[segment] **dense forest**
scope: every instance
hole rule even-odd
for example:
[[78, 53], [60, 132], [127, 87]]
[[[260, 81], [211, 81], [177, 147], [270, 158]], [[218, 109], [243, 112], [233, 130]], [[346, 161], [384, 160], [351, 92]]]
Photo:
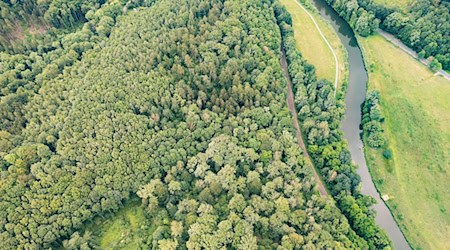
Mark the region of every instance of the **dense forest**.
[[[99, 1], [91, 0], [86, 1], [76, 0], [43, 0], [39, 1], [33, 0], [23, 0], [19, 1], [0, 1], [0, 50], [4, 50], [18, 52], [25, 52], [28, 50], [52, 50], [51, 43], [58, 40], [54, 38], [59, 34], [70, 33], [70, 32], [95, 18], [102, 18], [95, 23], [91, 22], [91, 26], [95, 25], [104, 26], [98, 30], [102, 33], [107, 32], [108, 26], [112, 26], [116, 17], [123, 12], [129, 9], [141, 6], [151, 6], [154, 0], [129, 0], [107, 1], [103, 0]], [[95, 14], [99, 8], [103, 9], [99, 13]]]
[[[24, 48], [19, 45], [24, 45], [22, 41], [33, 43], [39, 43], [40, 39], [48, 39], [63, 28], [74, 28], [87, 21], [86, 15], [88, 11], [96, 11], [105, 1], [42, 1], [26, 0], [24, 1], [4, 1], [0, 2], [1, 11], [0, 14], [0, 32], [1, 36], [0, 43], [1, 50], [8, 50], [23, 51]], [[35, 37], [27, 39], [24, 37], [28, 34], [42, 34], [39, 40]], [[26, 47], [25, 49], [31, 49], [30, 47]], [[33, 44], [26, 44], [29, 46]]]
[[[391, 8], [377, 3], [372, 0], [354, 0], [348, 1], [326, 0], [342, 17], [348, 21], [359, 35], [366, 36], [372, 33], [378, 26], [396, 36], [404, 43], [418, 53], [420, 57], [424, 58], [433, 57], [429, 59], [434, 63], [430, 66], [434, 70], [443, 68], [450, 71], [450, 2], [443, 0], [421, 0], [413, 1], [412, 5], [407, 10]], [[370, 19], [371, 25], [366, 25], [364, 20]]]
[[116, 19], [122, 12], [122, 4], [104, 4], [101, 9], [95, 9], [91, 10], [88, 21], [84, 23], [79, 23], [80, 27], [69, 33], [52, 30], [40, 35], [30, 36], [23, 40], [7, 46], [0, 53], [1, 64], [0, 71], [0, 94], [1, 98], [0, 107], [0, 129], [12, 138], [7, 140], [16, 145], [18, 140], [22, 140], [21, 131], [26, 126], [25, 107], [27, 102], [39, 91], [40, 87], [48, 81], [56, 77], [63, 72], [66, 67], [70, 67], [82, 58], [85, 54], [96, 46], [105, 42]]
[[[278, 3], [267, 0], [212, 0], [171, 0], [122, 2], [46, 1], [2, 2], [2, 44], [0, 72], [1, 95], [0, 153], [1, 159], [0, 240], [2, 249], [35, 249], [65, 246], [70, 249], [93, 247], [82, 227], [95, 217], [117, 211], [134, 193], [141, 197], [148, 221], [157, 228], [144, 242], [149, 248], [176, 249], [226, 248], [241, 249], [310, 249], [321, 248], [378, 249], [389, 248], [389, 239], [374, 223], [370, 198], [358, 194], [359, 179], [338, 128], [343, 112], [343, 102], [334, 100], [332, 84], [315, 78], [314, 67], [306, 63], [296, 49], [290, 29], [290, 16]], [[281, 46], [286, 48], [290, 73], [294, 80], [298, 110], [313, 158], [325, 178], [336, 202], [318, 196], [310, 166], [295, 141], [292, 119], [286, 105], [286, 82], [280, 66]], [[10, 35], [17, 25], [26, 25], [37, 20], [49, 30], [20, 41]]]

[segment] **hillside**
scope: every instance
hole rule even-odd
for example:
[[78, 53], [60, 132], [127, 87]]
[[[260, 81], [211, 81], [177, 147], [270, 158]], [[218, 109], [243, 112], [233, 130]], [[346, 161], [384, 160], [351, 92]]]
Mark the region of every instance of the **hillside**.
[[[344, 214], [331, 199], [319, 198], [311, 170], [295, 140], [292, 119], [286, 105], [286, 82], [280, 65], [281, 37], [276, 10], [271, 1], [160, 0], [149, 8], [146, 4], [122, 14], [122, 5], [116, 5], [111, 12], [102, 9], [89, 19], [79, 32], [56, 39], [51, 46], [63, 43], [52, 60], [40, 61], [43, 66], [30, 75], [30, 55], [40, 59], [35, 53], [23, 54], [3, 53], [7, 67], [2, 67], [4, 115], [1, 134], [2, 150], [2, 167], [0, 187], [0, 241], [5, 249], [64, 247], [73, 249], [96, 247], [85, 226], [91, 221], [106, 216], [126, 216], [134, 231], [139, 217], [153, 227], [139, 239], [131, 238], [145, 247], [172, 249], [181, 246], [193, 249], [213, 247], [241, 249], [304, 248], [347, 248], [352, 249], [388, 247], [389, 241], [374, 224], [372, 212], [366, 207], [372, 202], [355, 191], [358, 181], [342, 141], [335, 144], [340, 150], [333, 160], [334, 167], [344, 169], [337, 179], [329, 182], [335, 196], [340, 195]], [[329, 85], [314, 80], [314, 68], [309, 64], [306, 68], [291, 46], [289, 50], [290, 67], [297, 70], [295, 83], [299, 85], [314, 82], [309, 88], [313, 97], [326, 104], [321, 117], [302, 113], [311, 121], [323, 119], [329, 110], [332, 132], [320, 144], [320, 150], [340, 136], [335, 126], [340, 110], [329, 94]], [[145, 212], [135, 212], [138, 216], [129, 216], [130, 207], [117, 213], [136, 193], [141, 198]], [[55, 62], [66, 50], [74, 56], [69, 62]], [[319, 132], [310, 132], [310, 141], [319, 141]], [[14, 60], [27, 62], [23, 67], [13, 67]], [[108, 246], [104, 239], [99, 241], [102, 246]], [[16, 123], [14, 117], [21, 117], [20, 123]], [[298, 77], [309, 74], [303, 81]], [[49, 56], [42, 50], [42, 58]]]

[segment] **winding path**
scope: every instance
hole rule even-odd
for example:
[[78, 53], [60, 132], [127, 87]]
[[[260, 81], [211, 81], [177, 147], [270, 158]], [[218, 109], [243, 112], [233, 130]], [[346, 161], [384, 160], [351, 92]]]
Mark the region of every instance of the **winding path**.
[[338, 82], [339, 66], [337, 56], [334, 51], [332, 47], [322, 32], [319, 26], [314, 18], [310, 12], [300, 4], [297, 0], [293, 0], [295, 3], [305, 11], [313, 22], [318, 31], [322, 38], [325, 42], [333, 55], [335, 62], [335, 73], [334, 92], [334, 96], [336, 96], [336, 91], [338, 86]]
[[294, 100], [294, 96], [292, 88], [291, 80], [289, 74], [284, 50], [282, 50], [281, 63], [282, 69], [287, 81], [287, 89], [288, 93], [287, 96], [287, 105], [292, 115], [294, 126], [296, 130], [296, 136], [299, 147], [301, 148], [304, 154], [309, 161], [311, 165], [313, 171], [313, 175], [317, 183], [319, 192], [322, 197], [328, 198], [328, 192], [320, 177], [317, 172], [306, 148], [302, 135], [298, 121], [298, 118]]
[[[430, 62], [425, 59], [423, 59], [419, 58], [417, 53], [411, 49], [397, 38], [395, 37], [391, 34], [387, 32], [380, 29], [378, 29], [378, 33], [384, 37], [386, 39], [416, 59], [417, 59], [422, 63], [427, 66], [429, 66]], [[450, 81], [450, 74], [443, 70], [438, 70], [435, 75], [441, 75], [446, 79]]]

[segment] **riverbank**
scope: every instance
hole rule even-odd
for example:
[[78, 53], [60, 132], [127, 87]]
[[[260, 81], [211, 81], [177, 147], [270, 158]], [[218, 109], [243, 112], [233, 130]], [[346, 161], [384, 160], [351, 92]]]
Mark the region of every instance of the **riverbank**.
[[[427, 60], [419, 57], [417, 53], [404, 44], [398, 39], [391, 34], [380, 29], [378, 29], [378, 33], [393, 44], [408, 54], [412, 57], [420, 62], [429, 68], [430, 62]], [[434, 73], [435, 75], [439, 75], [446, 79], [450, 82], [450, 74], [447, 72], [443, 70], [439, 70]]]
[[376, 218], [376, 222], [386, 231], [393, 242], [395, 249], [410, 249], [409, 245], [400, 229], [391, 212], [381, 198], [380, 195], [375, 187], [368, 169], [363, 149], [363, 143], [360, 138], [361, 110], [361, 105], [365, 99], [367, 76], [366, 68], [358, 42], [353, 31], [345, 21], [326, 3], [322, 0], [315, 0], [313, 1], [318, 9], [321, 16], [329, 21], [335, 30], [339, 31], [338, 35], [348, 52], [350, 72], [348, 90], [346, 94], [346, 107], [345, 118], [341, 125], [344, 136], [348, 141], [351, 154], [354, 161], [359, 167], [357, 171], [362, 180], [361, 193], [372, 196], [378, 203], [372, 207], [377, 213]]
[[[305, 59], [316, 67], [316, 73], [319, 78], [324, 78], [334, 83], [337, 75], [337, 91], [345, 92], [345, 86], [348, 80], [348, 73], [347, 54], [345, 49], [340, 41], [338, 36], [329, 23], [322, 19], [314, 8], [304, 6], [308, 9], [302, 9], [299, 0], [279, 0], [289, 11], [292, 17], [293, 23], [294, 37], [297, 43], [297, 47], [300, 51]], [[307, 12], [311, 13], [310, 17]], [[333, 54], [336, 54], [336, 59]], [[337, 58], [338, 64], [336, 65]]]
[[369, 71], [369, 89], [375, 89], [381, 91], [381, 102], [382, 112], [385, 117], [385, 133], [393, 153], [392, 160], [387, 160], [382, 157], [380, 150], [365, 148], [366, 157], [374, 182], [381, 193], [389, 197], [387, 203], [413, 248], [434, 249], [445, 249], [450, 247], [449, 242], [443, 241], [450, 232], [448, 228], [450, 224], [449, 214], [450, 204], [445, 197], [450, 197], [450, 191], [445, 187], [450, 177], [444, 168], [450, 164], [448, 155], [444, 150], [450, 148], [450, 128], [447, 126], [450, 116], [446, 110], [450, 110], [450, 102], [447, 97], [450, 90], [448, 83], [444, 78], [435, 75], [424, 65], [379, 35], [366, 38], [360, 38], [360, 42], [365, 53]]

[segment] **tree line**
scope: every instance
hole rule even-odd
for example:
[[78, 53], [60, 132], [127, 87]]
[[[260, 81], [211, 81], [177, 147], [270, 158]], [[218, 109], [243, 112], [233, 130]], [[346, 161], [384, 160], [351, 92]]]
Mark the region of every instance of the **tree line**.
[[[418, 53], [420, 58], [427, 58], [431, 61], [430, 68], [433, 70], [445, 69], [450, 71], [450, 2], [442, 0], [437, 1], [429, 0], [421, 0], [413, 1], [411, 5], [406, 10], [397, 8], [388, 7], [382, 4], [379, 4], [372, 0], [354, 0], [348, 1], [326, 0], [352, 27], [359, 35], [366, 36], [372, 34], [379, 27], [391, 33], [398, 38], [409, 47]], [[366, 16], [360, 20], [371, 20], [367, 26], [364, 21], [358, 27], [359, 17]]]
[[362, 109], [363, 116], [361, 124], [363, 128], [363, 132], [367, 135], [367, 142], [370, 147], [376, 148], [384, 146], [386, 141], [383, 134], [382, 122], [384, 121], [384, 117], [383, 117], [381, 112], [379, 103], [380, 95], [379, 91], [374, 90], [367, 93], [367, 96], [363, 105], [363, 111]]
[[[135, 8], [141, 6], [151, 6], [155, 0], [132, 0], [108, 1], [102, 0], [98, 1], [94, 0], [61, 0], [53, 1], [45, 0], [41, 1], [35, 0], [23, 0], [19, 1], [4, 1], [0, 2], [0, 51], [11, 51], [15, 53], [23, 53], [31, 50], [38, 51], [38, 46], [55, 39], [56, 35], [71, 33], [93, 18], [94, 13], [101, 8], [103, 9], [102, 14], [113, 18], [126, 9]], [[112, 24], [109, 20], [104, 19], [101, 24]], [[42, 29], [41, 33], [30, 29]], [[111, 6], [120, 7], [116, 9]]]
[[367, 94], [365, 101], [362, 107], [362, 111], [363, 115], [361, 123], [363, 130], [363, 137], [365, 142], [369, 147], [376, 148], [382, 148], [383, 150], [382, 155], [387, 159], [392, 158], [392, 152], [388, 146], [388, 142], [383, 129], [384, 118], [381, 111], [380, 104], [380, 95], [379, 91], [375, 90], [370, 90]]
[[342, 18], [346, 20], [354, 31], [358, 34], [364, 37], [374, 34], [379, 26], [380, 20], [376, 18], [373, 12], [362, 7], [357, 0], [344, 1], [334, 0], [325, 0]]

